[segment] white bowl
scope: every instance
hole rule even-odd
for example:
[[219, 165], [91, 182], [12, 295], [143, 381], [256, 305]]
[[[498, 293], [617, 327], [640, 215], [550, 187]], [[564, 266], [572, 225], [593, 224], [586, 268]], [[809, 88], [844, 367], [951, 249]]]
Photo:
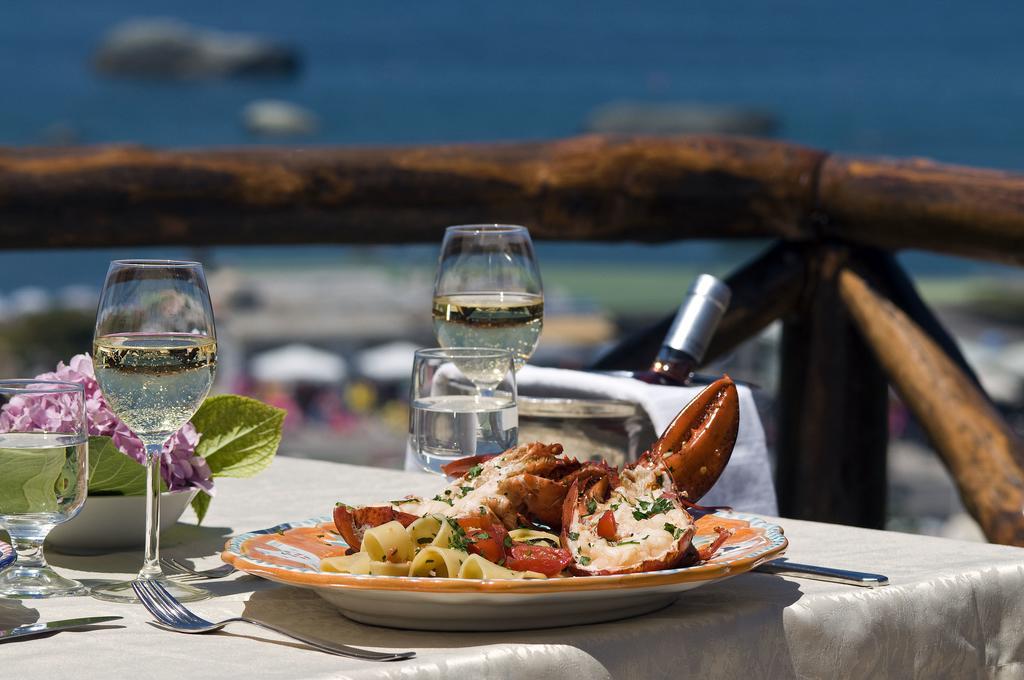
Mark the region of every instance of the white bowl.
[[[47, 537], [47, 545], [61, 552], [71, 554], [91, 554], [144, 547], [145, 537], [145, 496], [90, 496], [75, 518], [54, 528]], [[160, 507], [160, 528], [161, 534], [176, 523], [196, 493], [195, 489], [162, 493]]]

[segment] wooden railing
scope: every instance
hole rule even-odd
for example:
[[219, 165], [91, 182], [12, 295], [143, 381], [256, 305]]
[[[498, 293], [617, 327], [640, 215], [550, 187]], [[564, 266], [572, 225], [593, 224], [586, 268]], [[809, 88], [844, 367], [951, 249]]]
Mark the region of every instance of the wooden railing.
[[[1024, 176], [913, 160], [849, 157], [777, 142], [722, 137], [610, 138], [589, 136], [555, 142], [383, 148], [156, 151], [142, 148], [12, 149], [0, 152], [0, 248], [29, 248], [170, 245], [436, 242], [447, 224], [486, 221], [525, 223], [537, 239], [652, 242], [694, 238], [774, 238], [779, 242], [730, 277], [735, 299], [709, 353], [719, 356], [777, 319], [783, 319], [780, 433], [777, 483], [783, 515], [879, 527], [884, 520], [888, 384], [896, 388], [923, 426], [955, 480], [966, 505], [992, 541], [1024, 545], [1024, 445], [993, 408], [955, 344], [919, 297], [890, 251], [911, 248], [1024, 264]], [[664, 327], [627, 340], [606, 358], [604, 367], [633, 367], [648, 362]]]

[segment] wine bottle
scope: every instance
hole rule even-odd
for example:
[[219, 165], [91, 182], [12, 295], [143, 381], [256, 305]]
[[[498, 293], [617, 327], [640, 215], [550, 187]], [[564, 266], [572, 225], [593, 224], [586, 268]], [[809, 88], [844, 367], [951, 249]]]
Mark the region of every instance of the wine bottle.
[[732, 292], [725, 283], [708, 274], [702, 274], [691, 284], [656, 357], [649, 369], [633, 373], [634, 378], [651, 384], [674, 385], [686, 385], [703, 358], [712, 337], [730, 302]]

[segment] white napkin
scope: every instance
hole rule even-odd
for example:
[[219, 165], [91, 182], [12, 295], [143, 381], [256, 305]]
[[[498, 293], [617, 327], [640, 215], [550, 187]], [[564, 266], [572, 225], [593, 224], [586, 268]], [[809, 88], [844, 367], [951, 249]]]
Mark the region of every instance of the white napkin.
[[[681, 409], [700, 391], [701, 387], [674, 387], [651, 385], [629, 378], [561, 369], [543, 368], [527, 365], [516, 374], [519, 394], [541, 397], [610, 398], [639, 404], [647, 414], [655, 432], [661, 433]], [[727, 505], [741, 511], [774, 516], [778, 514], [777, 503], [763, 429], [750, 389], [745, 386], [738, 386], [740, 405], [740, 425], [736, 444], [729, 463], [715, 486], [699, 502], [705, 505]], [[408, 449], [405, 464], [406, 470], [421, 470]], [[653, 442], [644, 442], [641, 451]]]
[[[517, 388], [520, 394], [541, 397], [612, 398], [639, 404], [648, 415], [655, 431], [660, 434], [677, 414], [702, 388], [651, 385], [631, 378], [569, 370], [537, 367], [527, 365], [517, 373]], [[777, 503], [767, 451], [764, 431], [750, 389], [745, 386], [738, 386], [740, 405], [740, 422], [736, 445], [726, 469], [711, 491], [700, 500], [701, 505], [728, 505], [737, 510], [759, 514], [778, 515]], [[642, 451], [654, 442], [641, 442]]]

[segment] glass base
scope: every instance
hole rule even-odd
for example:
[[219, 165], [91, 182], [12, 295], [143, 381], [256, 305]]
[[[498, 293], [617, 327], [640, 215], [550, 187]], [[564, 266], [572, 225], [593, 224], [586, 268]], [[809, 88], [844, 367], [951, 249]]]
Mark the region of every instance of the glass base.
[[[131, 581], [124, 581], [99, 584], [91, 589], [90, 594], [95, 598], [107, 601], [125, 603], [139, 603], [138, 599], [131, 587]], [[207, 590], [172, 580], [161, 574], [153, 579], [161, 583], [174, 598], [180, 602], [195, 602], [211, 598], [212, 594]]]
[[37, 568], [33, 567], [22, 567], [15, 564], [0, 572], [0, 596], [15, 598], [41, 598], [83, 595], [88, 593], [88, 588], [79, 582], [71, 579], [64, 578], [48, 567]]

